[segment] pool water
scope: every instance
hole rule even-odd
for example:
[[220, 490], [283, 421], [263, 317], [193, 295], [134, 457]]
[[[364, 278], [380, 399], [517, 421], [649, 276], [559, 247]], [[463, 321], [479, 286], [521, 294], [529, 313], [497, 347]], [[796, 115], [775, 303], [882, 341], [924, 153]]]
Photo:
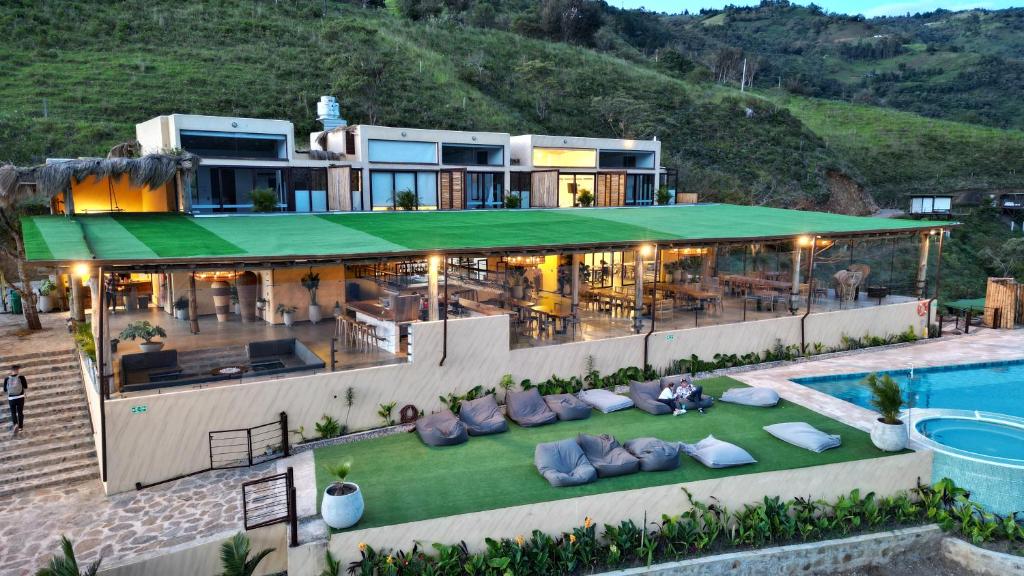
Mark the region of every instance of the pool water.
[[[1004, 362], [923, 368], [915, 369], [911, 380], [909, 370], [879, 372], [891, 375], [900, 385], [909, 406], [913, 408], [939, 408], [978, 411], [1003, 414], [1024, 418], [1024, 360]], [[869, 373], [857, 373], [792, 379], [797, 383], [863, 407], [870, 409], [870, 393], [863, 381]]]
[[1007, 424], [982, 420], [950, 417], [929, 418], [916, 424], [918, 432], [937, 443], [959, 450], [985, 456], [1024, 461], [1024, 428]]

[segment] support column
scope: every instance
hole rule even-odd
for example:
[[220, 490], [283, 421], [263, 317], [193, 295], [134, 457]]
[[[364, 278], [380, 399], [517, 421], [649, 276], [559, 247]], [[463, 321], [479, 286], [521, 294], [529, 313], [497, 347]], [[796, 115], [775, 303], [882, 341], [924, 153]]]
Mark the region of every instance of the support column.
[[68, 283], [70, 295], [70, 315], [73, 320], [77, 322], [84, 322], [85, 318], [85, 314], [82, 299], [82, 291], [81, 278], [69, 272], [68, 277]]
[[925, 287], [926, 283], [930, 243], [930, 235], [927, 233], [923, 233], [920, 238], [919, 251], [919, 256], [915, 290], [915, 295], [919, 298], [925, 297]]
[[440, 257], [431, 255], [428, 259], [428, 320], [435, 321], [439, 319], [439, 273]]
[[635, 251], [634, 274], [635, 274], [634, 295], [635, 299], [634, 314], [634, 329], [637, 334], [641, 333], [643, 329], [642, 308], [643, 310], [643, 267], [644, 263], [642, 253], [642, 247], [638, 247]]
[[198, 308], [195, 273], [190, 273], [189, 280], [189, 309], [190, 330], [192, 334], [197, 334], [200, 332], [198, 318]]
[[717, 275], [717, 248], [712, 246], [710, 247], [705, 247], [701, 259], [701, 284], [706, 287], [711, 285], [711, 278]]
[[577, 316], [578, 312], [580, 289], [580, 267], [583, 262], [583, 255], [579, 254], [572, 254], [571, 257], [571, 311], [574, 317]]
[[[802, 251], [798, 241], [794, 241], [791, 256], [791, 265], [792, 271], [791, 282], [792, 284], [790, 297], [789, 308], [790, 312], [795, 314], [800, 305], [800, 270]], [[809, 280], [808, 285], [808, 300], [811, 296], [813, 287]]]

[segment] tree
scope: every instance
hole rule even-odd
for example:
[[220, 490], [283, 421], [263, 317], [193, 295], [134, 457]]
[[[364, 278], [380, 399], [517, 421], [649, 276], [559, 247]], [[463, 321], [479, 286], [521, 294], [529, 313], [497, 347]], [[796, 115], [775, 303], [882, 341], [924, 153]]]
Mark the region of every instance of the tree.
[[1024, 276], [1024, 242], [1024, 238], [1019, 237], [1017, 238], [1011, 238], [1004, 242], [1001, 246], [994, 250], [989, 247], [984, 248], [980, 254], [1002, 277], [1019, 277]]
[[252, 576], [255, 572], [258, 565], [263, 559], [275, 550], [271, 548], [262, 550], [250, 559], [251, 543], [248, 537], [244, 533], [240, 532], [235, 534], [232, 538], [221, 545], [220, 556], [223, 569], [221, 576]]
[[22, 231], [21, 216], [49, 213], [49, 209], [34, 197], [35, 188], [27, 183], [28, 171], [9, 165], [0, 166], [0, 269], [6, 279], [17, 278], [17, 282], [10, 282], [10, 287], [21, 297], [23, 313], [28, 330], [41, 330], [42, 328], [36, 307], [36, 298], [31, 286], [32, 275], [25, 261], [26, 255]]
[[61, 538], [62, 557], [55, 556], [51, 558], [47, 567], [43, 568], [36, 572], [36, 576], [96, 576], [101, 560], [97, 560], [86, 568], [84, 572], [81, 572], [74, 554], [72, 543], [67, 537], [62, 535]]

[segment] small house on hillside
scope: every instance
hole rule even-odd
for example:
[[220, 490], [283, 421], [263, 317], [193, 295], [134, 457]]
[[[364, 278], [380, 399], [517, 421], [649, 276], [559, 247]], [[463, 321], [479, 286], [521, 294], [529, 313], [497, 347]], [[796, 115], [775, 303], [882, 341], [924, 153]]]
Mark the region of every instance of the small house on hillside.
[[938, 215], [949, 215], [951, 211], [953, 198], [951, 195], [913, 195], [910, 197], [911, 203], [909, 213], [912, 215], [929, 216]]

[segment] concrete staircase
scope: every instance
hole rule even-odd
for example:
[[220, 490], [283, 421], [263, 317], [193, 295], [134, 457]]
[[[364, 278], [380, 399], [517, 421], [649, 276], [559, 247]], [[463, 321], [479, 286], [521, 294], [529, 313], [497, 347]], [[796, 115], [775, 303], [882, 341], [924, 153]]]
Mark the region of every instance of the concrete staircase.
[[5, 376], [10, 365], [17, 363], [28, 382], [25, 409], [25, 429], [13, 436], [11, 415], [5, 397], [0, 412], [0, 498], [44, 487], [69, 484], [98, 479], [99, 472], [93, 439], [91, 423], [77, 355], [73, 349], [7, 356], [0, 359], [0, 372]]

